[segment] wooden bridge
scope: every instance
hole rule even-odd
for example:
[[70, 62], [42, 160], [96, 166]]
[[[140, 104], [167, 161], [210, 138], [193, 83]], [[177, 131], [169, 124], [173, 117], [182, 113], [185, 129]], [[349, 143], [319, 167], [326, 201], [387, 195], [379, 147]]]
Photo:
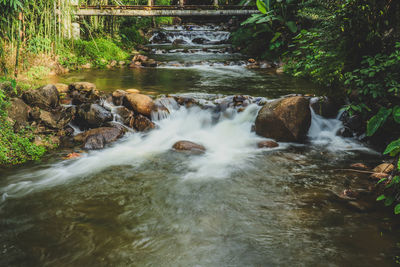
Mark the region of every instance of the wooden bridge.
[[218, 5], [217, 1], [214, 0], [214, 5], [184, 5], [182, 0], [180, 0], [180, 5], [170, 6], [161, 6], [153, 5], [153, 0], [149, 0], [149, 4], [146, 6], [133, 5], [125, 6], [105, 5], [99, 6], [77, 5], [75, 15], [80, 16], [154, 16], [176, 17], [187, 16], [247, 16], [259, 13], [259, 12], [255, 6], [245, 6], [223, 5]]

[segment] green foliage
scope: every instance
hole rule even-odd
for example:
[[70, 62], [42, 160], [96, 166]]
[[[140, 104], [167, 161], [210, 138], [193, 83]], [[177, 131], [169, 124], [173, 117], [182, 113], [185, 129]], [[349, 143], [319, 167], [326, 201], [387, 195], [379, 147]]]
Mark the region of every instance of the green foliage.
[[120, 61], [121, 60], [126, 60], [129, 56], [129, 54], [116, 45], [113, 41], [107, 39], [99, 38], [90, 41], [78, 40], [72, 41], [70, 45], [65, 48], [61, 55], [60, 60], [61, 64], [69, 67], [82, 65], [90, 62], [95, 66], [100, 67], [104, 67], [112, 60]]
[[[294, 0], [257, 0], [256, 4], [261, 14], [254, 14], [242, 23], [240, 24], [245, 27], [253, 34], [244, 36], [240, 36], [240, 30], [233, 35], [232, 39], [234, 45], [238, 46], [247, 47], [247, 52], [257, 54], [263, 58], [277, 58], [287, 47], [289, 41], [298, 30], [295, 17], [297, 6], [300, 1]], [[263, 53], [258, 53], [257, 49], [253, 49], [259, 45], [265, 50]]]
[[333, 43], [327, 40], [334, 36], [325, 36], [324, 32], [317, 29], [312, 29], [308, 31], [303, 29], [294, 39], [293, 44], [295, 48], [292, 52], [288, 54], [288, 61], [285, 70], [289, 73], [296, 77], [307, 78], [320, 85], [327, 87], [335, 87], [339, 85], [343, 78], [342, 72], [344, 64], [338, 52], [332, 48]]
[[34, 136], [33, 129], [26, 127], [18, 131], [14, 131], [13, 123], [7, 119], [7, 109], [9, 105], [8, 98], [9, 91], [7, 91], [10, 84], [13, 91], [16, 91], [16, 80], [10, 79], [4, 77], [0, 77], [0, 153], [0, 165], [12, 165], [21, 163], [32, 160], [38, 160], [47, 151], [44, 147], [33, 144]]

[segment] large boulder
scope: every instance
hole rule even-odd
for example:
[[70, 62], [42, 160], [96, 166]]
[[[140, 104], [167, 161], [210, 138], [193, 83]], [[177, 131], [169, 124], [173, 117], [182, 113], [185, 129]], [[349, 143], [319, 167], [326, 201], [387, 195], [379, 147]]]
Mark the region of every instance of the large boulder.
[[255, 123], [255, 130], [257, 134], [264, 137], [286, 142], [299, 142], [305, 139], [311, 123], [311, 112], [309, 106], [309, 100], [300, 96], [295, 96], [278, 100], [265, 104], [258, 114]]
[[190, 141], [182, 140], [184, 141], [179, 141], [174, 144], [172, 148], [176, 151], [183, 152], [189, 152], [198, 154], [203, 153], [206, 151], [206, 148], [203, 146], [199, 144]]
[[125, 97], [124, 101], [124, 105], [129, 108], [136, 112], [148, 117], [150, 117], [154, 107], [154, 103], [152, 99], [148, 96], [141, 94], [127, 94]]
[[76, 120], [74, 121], [78, 124], [77, 125], [83, 128], [93, 128], [103, 126], [106, 122], [111, 121], [113, 120], [113, 116], [112, 113], [103, 107], [97, 104], [84, 104], [79, 107], [77, 114]]
[[10, 105], [8, 108], [8, 117], [14, 121], [14, 125], [15, 124], [19, 126], [25, 126], [28, 124], [29, 114], [31, 110], [31, 109], [25, 102], [18, 98], [12, 98], [10, 101]]
[[24, 92], [22, 96], [22, 98], [27, 105], [31, 106], [35, 106], [45, 110], [49, 111], [58, 107], [59, 105], [59, 99], [60, 99], [58, 90], [57, 89], [54, 85], [49, 84], [49, 85], [44, 86], [34, 90], [29, 90]]
[[74, 141], [83, 144], [83, 148], [90, 150], [103, 148], [107, 144], [113, 142], [124, 135], [124, 131], [122, 128], [106, 127], [102, 127], [100, 128], [92, 129], [80, 134], [79, 134], [74, 137]]

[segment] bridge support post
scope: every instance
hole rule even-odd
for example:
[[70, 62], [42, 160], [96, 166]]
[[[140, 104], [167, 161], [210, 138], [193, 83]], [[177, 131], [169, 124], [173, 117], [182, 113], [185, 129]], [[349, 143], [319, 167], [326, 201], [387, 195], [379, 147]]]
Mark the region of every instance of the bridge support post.
[[154, 4], [154, 0], [148, 0], [148, 6], [153, 6]]
[[184, 0], [179, 0], [179, 5], [182, 9], [184, 6]]
[[213, 0], [214, 6], [218, 6], [218, 0]]

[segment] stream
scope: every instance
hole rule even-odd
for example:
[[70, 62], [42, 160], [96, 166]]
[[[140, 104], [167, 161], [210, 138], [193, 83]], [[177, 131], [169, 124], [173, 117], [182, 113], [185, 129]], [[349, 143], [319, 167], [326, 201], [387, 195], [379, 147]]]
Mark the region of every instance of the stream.
[[[62, 161], [63, 150], [53, 152], [40, 162], [0, 171], [0, 266], [392, 266], [400, 250], [396, 245], [400, 238], [394, 219], [387, 219], [380, 203], [375, 207], [362, 212], [336, 198], [345, 188], [362, 189], [370, 184], [368, 175], [339, 171], [356, 162], [363, 162], [371, 166], [380, 162], [379, 154], [351, 138], [345, 138], [335, 135], [342, 123], [337, 119], [325, 119], [313, 113], [307, 142], [303, 144], [279, 143], [279, 147], [259, 149], [256, 144], [263, 139], [251, 130], [260, 106], [252, 103], [242, 112], [229, 108], [219, 113], [196, 106], [178, 108], [172, 102], [168, 104], [170, 115], [154, 118], [157, 128], [147, 133], [131, 133], [104, 149], [87, 153], [81, 158]], [[268, 101], [293, 93], [306, 94], [313, 93], [315, 88], [308, 82], [277, 74], [266, 68], [251, 69], [247, 67], [247, 58], [231, 50], [228, 43], [229, 33], [215, 26], [164, 27], [153, 36], [151, 57], [162, 63], [158, 68], [148, 68], [80, 71], [57, 78], [57, 82], [69, 83], [77, 81], [93, 82], [103, 91], [135, 88], [146, 94], [159, 95], [174, 94], [192, 97], [210, 106], [236, 94], [250, 95], [259, 101]], [[191, 155], [171, 150], [172, 145], [178, 140], [188, 140], [204, 145], [207, 151], [201, 155]], [[182, 40], [178, 46], [172, 44], [177, 38]]]

